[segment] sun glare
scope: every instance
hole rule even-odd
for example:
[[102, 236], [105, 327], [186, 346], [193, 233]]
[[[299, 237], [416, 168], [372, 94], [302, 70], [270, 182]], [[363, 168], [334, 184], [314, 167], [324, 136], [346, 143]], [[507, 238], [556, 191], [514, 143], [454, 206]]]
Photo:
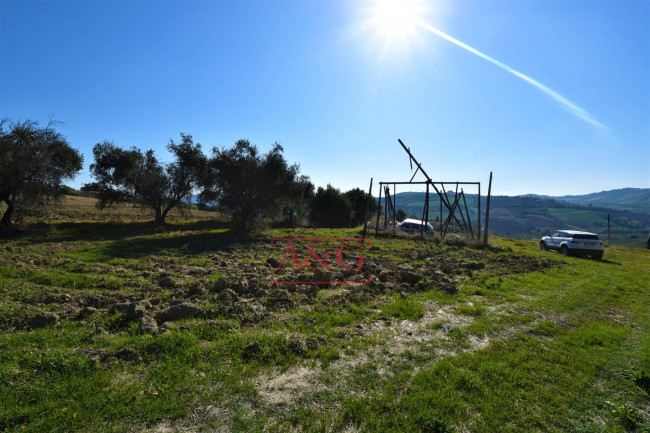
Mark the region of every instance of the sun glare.
[[410, 35], [415, 31], [423, 11], [423, 2], [420, 0], [376, 0], [374, 6], [371, 17], [371, 24], [385, 37], [391, 39], [398, 37], [404, 37]]

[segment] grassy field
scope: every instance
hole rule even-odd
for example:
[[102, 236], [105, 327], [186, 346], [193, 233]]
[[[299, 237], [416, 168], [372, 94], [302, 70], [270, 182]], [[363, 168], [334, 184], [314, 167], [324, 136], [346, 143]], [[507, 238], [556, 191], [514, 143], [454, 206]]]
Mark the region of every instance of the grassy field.
[[[93, 198], [76, 196], [62, 196], [61, 199], [44, 208], [30, 210], [21, 215], [18, 211], [12, 220], [19, 219], [19, 224], [37, 224], [42, 221], [57, 222], [79, 222], [83, 221], [94, 222], [149, 222], [153, 220], [153, 212], [139, 205], [135, 206], [131, 204], [117, 204], [102, 210], [96, 207], [97, 200]], [[213, 219], [216, 214], [193, 209], [189, 209], [190, 205], [185, 203], [182, 205], [188, 208], [184, 209], [175, 208], [170, 211], [167, 222], [180, 222]], [[6, 209], [5, 202], [0, 202], [0, 216]]]
[[460, 241], [441, 242], [408, 238], [372, 237], [362, 271], [335, 268], [324, 278], [335, 282], [364, 280], [370, 272], [370, 284], [271, 285], [271, 274], [286, 281], [315, 278], [310, 270], [274, 270], [286, 244], [271, 247], [271, 237], [358, 237], [359, 230], [274, 229], [246, 238], [234, 236], [214, 214], [194, 212], [185, 219], [177, 216], [167, 228], [154, 228], [135, 208], [124, 208], [108, 219], [80, 199], [53, 213], [49, 222], [27, 227], [22, 236], [0, 241], [0, 431], [81, 432], [315, 431], [368, 432], [505, 432], [544, 431], [601, 432], [650, 431], [650, 250], [608, 247], [601, 262], [538, 251], [537, 242], [492, 238], [490, 248], [478, 248]]

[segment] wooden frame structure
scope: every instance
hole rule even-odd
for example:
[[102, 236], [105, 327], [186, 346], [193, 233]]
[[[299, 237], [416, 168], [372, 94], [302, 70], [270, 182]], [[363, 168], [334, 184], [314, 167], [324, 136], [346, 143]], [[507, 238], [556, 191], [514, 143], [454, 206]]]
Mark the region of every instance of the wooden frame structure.
[[[448, 232], [449, 226], [455, 223], [463, 231], [469, 234], [472, 239], [481, 240], [481, 182], [447, 181], [433, 181], [424, 170], [421, 165], [406, 146], [401, 139], [397, 140], [409, 156], [409, 161], [412, 170], [414, 162], [417, 168], [409, 181], [385, 181], [379, 182], [380, 193], [378, 199], [378, 209], [377, 213], [375, 231], [379, 231], [380, 212], [383, 194], [385, 204], [384, 209], [384, 227], [387, 228], [389, 219], [395, 221], [396, 211], [396, 185], [426, 185], [425, 201], [423, 205], [421, 234], [424, 235], [424, 229], [429, 220], [430, 187], [438, 195], [440, 204], [439, 214], [440, 228], [440, 237], [444, 238]], [[476, 239], [464, 191], [462, 185], [478, 185]], [[484, 244], [487, 244], [490, 199], [491, 194], [492, 172], [490, 178], [487, 200], [484, 236]], [[444, 185], [455, 185], [453, 201]], [[427, 181], [413, 181], [418, 172], [422, 173]], [[447, 216], [443, 223], [443, 205], [447, 212]], [[397, 224], [393, 223], [393, 234]], [[391, 194], [390, 185], [392, 185], [392, 198]], [[460, 194], [458, 190], [460, 186]]]

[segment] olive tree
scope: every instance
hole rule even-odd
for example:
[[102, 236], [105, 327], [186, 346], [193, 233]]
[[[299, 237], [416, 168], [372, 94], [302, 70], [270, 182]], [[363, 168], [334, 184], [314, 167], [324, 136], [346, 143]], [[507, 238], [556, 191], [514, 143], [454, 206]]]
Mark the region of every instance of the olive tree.
[[310, 215], [311, 220], [317, 227], [331, 227], [335, 228], [346, 227], [349, 225], [352, 206], [348, 198], [337, 189], [328, 184], [326, 188], [319, 187], [314, 197], [311, 202]]
[[295, 223], [295, 216], [306, 216], [308, 213], [310, 203], [314, 196], [314, 186], [308, 175], [300, 175], [289, 185], [286, 196], [283, 203], [283, 209], [287, 217], [287, 221], [290, 225]]
[[55, 122], [50, 121], [46, 127], [39, 127], [37, 122], [29, 120], [10, 123], [3, 119], [0, 123], [0, 199], [8, 206], [0, 220], [0, 226], [5, 228], [11, 225], [12, 217], [16, 209], [33, 205], [42, 205], [50, 198], [55, 198], [60, 195], [62, 182], [67, 179], [73, 179], [82, 168], [83, 157], [79, 151], [71, 147], [66, 138], [54, 129]]
[[371, 215], [377, 211], [377, 202], [364, 191], [359, 188], [354, 188], [344, 193], [344, 196], [347, 198], [351, 205], [350, 226], [355, 227], [363, 224], [366, 213], [366, 208]]
[[202, 202], [216, 202], [221, 210], [230, 213], [233, 229], [242, 232], [248, 232], [255, 228], [263, 216], [276, 216], [288, 201], [301, 188], [296, 188], [296, 182], [308, 182], [306, 178], [298, 177], [299, 165], [289, 165], [283, 155], [283, 147], [276, 142], [267, 153], [261, 153], [258, 148], [247, 140], [237, 140], [232, 148], [213, 149], [213, 156], [209, 161], [201, 197]]
[[176, 157], [173, 162], [166, 164], [160, 162], [151, 149], [143, 153], [139, 148], [123, 149], [108, 141], [96, 144], [93, 149], [94, 162], [90, 167], [91, 172], [96, 181], [86, 185], [85, 189], [97, 192], [99, 198], [98, 207], [103, 208], [117, 202], [138, 201], [153, 211], [156, 224], [164, 224], [169, 211], [180, 204], [182, 200], [192, 194], [199, 186], [207, 160], [201, 149], [201, 144], [194, 144], [191, 134], [181, 134], [181, 142], [177, 143], [170, 139], [167, 149]]

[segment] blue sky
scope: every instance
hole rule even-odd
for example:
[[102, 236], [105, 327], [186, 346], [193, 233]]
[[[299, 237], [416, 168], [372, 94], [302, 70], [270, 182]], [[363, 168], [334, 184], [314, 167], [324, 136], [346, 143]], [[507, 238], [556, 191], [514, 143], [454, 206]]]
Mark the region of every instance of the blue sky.
[[598, 125], [584, 120], [541, 89], [421, 26], [389, 41], [383, 29], [365, 25], [373, 14], [374, 2], [328, 0], [206, 1], [0, 1], [0, 116], [15, 119], [30, 118], [46, 124], [49, 115], [64, 123], [57, 128], [85, 155], [85, 169], [71, 185], [88, 183], [93, 144], [108, 139], [123, 147], [153, 148], [166, 160], [166, 144], [183, 132], [192, 134], [205, 150], [232, 145], [237, 139], [246, 138], [266, 151], [275, 140], [283, 144], [288, 161], [298, 162], [316, 185], [332, 184], [344, 190], [356, 187], [367, 188], [371, 176], [377, 181], [408, 180], [411, 175], [408, 159], [396, 140], [402, 138], [434, 180], [488, 181], [490, 171], [494, 171], [494, 194], [579, 194], [624, 187], [650, 187], [650, 1], [517, 0], [431, 1], [420, 16], [421, 21], [540, 83], [585, 111]]

